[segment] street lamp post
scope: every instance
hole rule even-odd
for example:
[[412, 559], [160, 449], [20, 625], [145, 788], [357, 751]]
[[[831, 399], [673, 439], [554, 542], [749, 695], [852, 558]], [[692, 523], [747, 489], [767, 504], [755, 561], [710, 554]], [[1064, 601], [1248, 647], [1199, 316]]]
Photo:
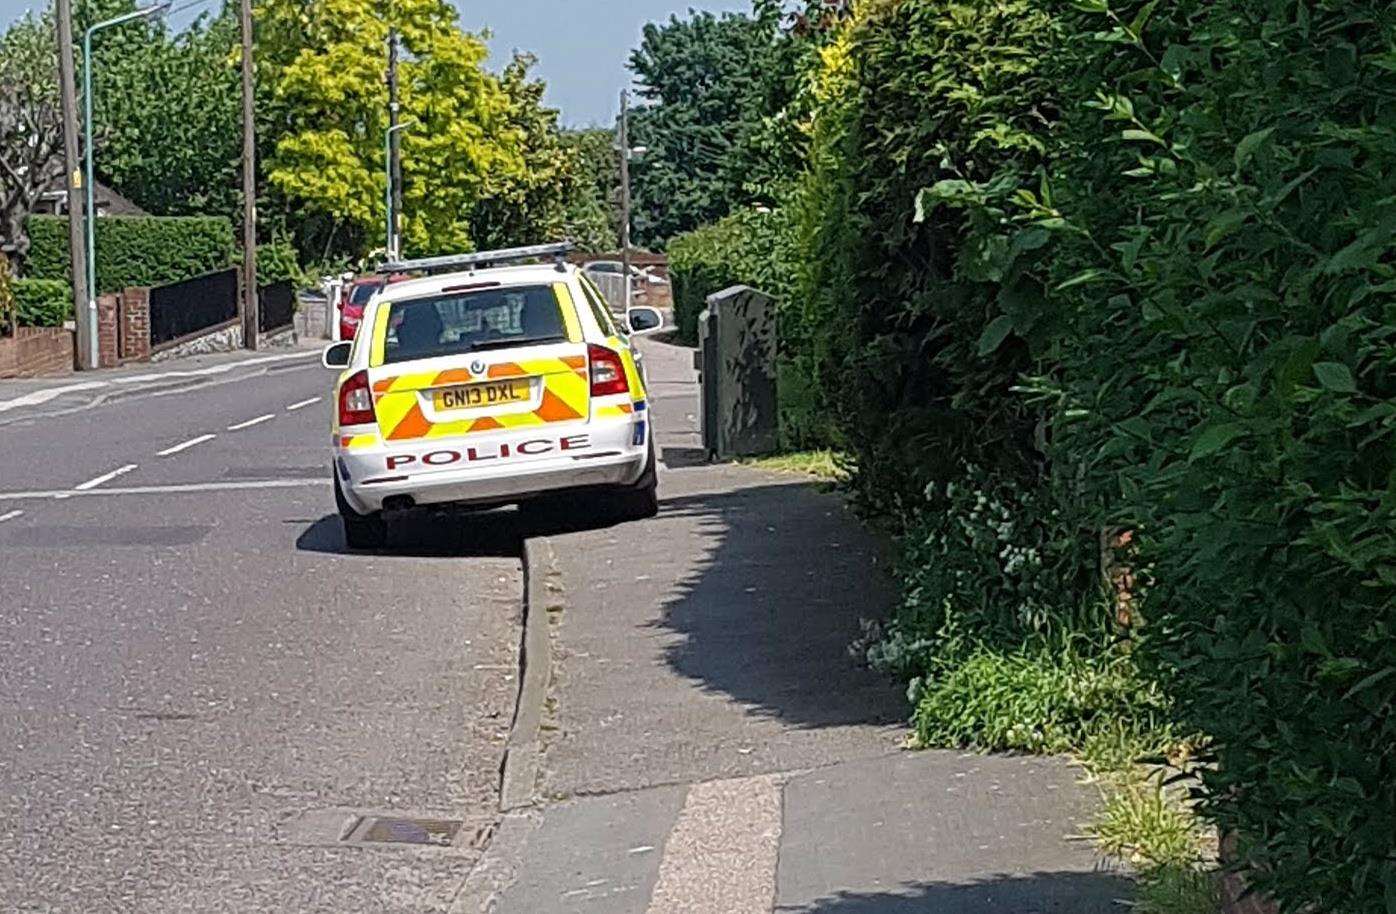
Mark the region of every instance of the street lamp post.
[[98, 363], [99, 335], [96, 331], [97, 325], [96, 297], [99, 293], [96, 285], [95, 270], [95, 222], [96, 218], [94, 192], [93, 142], [92, 39], [97, 31], [139, 19], [149, 18], [165, 12], [171, 5], [170, 0], [149, 6], [89, 26], [84, 35], [84, 123], [86, 214], [86, 258], [89, 326], [93, 329], [89, 336], [89, 357], [94, 368]]
[[385, 255], [388, 261], [394, 261], [398, 258], [396, 215], [394, 211], [394, 181], [393, 138], [396, 132], [414, 124], [416, 120], [410, 118], [387, 128], [385, 136], [386, 213], [387, 211]]

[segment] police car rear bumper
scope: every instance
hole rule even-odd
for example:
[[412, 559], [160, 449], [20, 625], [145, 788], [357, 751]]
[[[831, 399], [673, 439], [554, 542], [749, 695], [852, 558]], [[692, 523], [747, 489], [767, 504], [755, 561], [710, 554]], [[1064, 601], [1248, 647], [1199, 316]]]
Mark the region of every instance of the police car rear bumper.
[[385, 508], [450, 504], [499, 505], [569, 489], [636, 484], [646, 470], [650, 429], [642, 418], [631, 421], [575, 426], [564, 432], [481, 436], [465, 440], [444, 440], [407, 448], [384, 446], [355, 450], [337, 449], [336, 468], [346, 500], [358, 513], [372, 513]]

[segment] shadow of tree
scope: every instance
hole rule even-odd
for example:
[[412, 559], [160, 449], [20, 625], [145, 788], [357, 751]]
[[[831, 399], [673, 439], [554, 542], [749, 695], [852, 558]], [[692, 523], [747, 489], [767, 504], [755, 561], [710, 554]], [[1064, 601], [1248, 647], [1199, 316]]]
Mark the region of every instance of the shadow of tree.
[[806, 905], [778, 905], [774, 910], [783, 914], [905, 914], [1112, 914], [1129, 910], [1134, 883], [1123, 874], [1104, 872], [1040, 872], [1023, 875], [1003, 875], [969, 883], [911, 883], [892, 891], [871, 893], [841, 892]]
[[756, 484], [727, 491], [664, 498], [660, 517], [670, 520], [693, 519], [687, 526], [705, 542], [701, 560], [674, 584], [659, 619], [650, 624], [685, 636], [665, 646], [666, 661], [677, 672], [708, 690], [724, 693], [762, 714], [774, 716], [802, 729], [854, 724], [904, 724], [908, 712], [901, 689], [851, 656], [849, 646], [861, 633], [860, 618], [882, 618], [894, 599], [877, 542], [848, 516], [840, 501], [802, 482]]

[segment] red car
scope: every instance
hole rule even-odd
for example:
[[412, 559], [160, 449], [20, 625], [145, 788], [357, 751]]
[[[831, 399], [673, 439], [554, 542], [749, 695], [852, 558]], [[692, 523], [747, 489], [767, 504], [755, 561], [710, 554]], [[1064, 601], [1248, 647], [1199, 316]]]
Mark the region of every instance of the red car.
[[369, 276], [356, 279], [344, 287], [339, 305], [340, 340], [353, 340], [363, 318], [365, 307], [371, 297], [387, 284], [399, 282], [412, 277], [406, 275], [396, 274], [386, 278], [379, 276]]

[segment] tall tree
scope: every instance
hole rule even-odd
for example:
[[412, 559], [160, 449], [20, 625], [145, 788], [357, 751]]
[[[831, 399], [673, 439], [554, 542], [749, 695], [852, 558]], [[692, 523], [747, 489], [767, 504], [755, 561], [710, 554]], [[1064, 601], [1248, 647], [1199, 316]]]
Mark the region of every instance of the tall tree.
[[558, 239], [567, 233], [567, 203], [579, 178], [576, 151], [564, 144], [558, 125], [558, 111], [542, 106], [546, 84], [528, 75], [536, 62], [535, 56], [517, 52], [500, 77], [500, 84], [509, 102], [508, 120], [521, 134], [522, 170], [491, 175], [471, 216], [471, 231], [477, 244], [484, 248], [526, 244]]
[[0, 39], [0, 245], [11, 247], [22, 258], [29, 248], [23, 221], [34, 208], [41, 194], [61, 179], [64, 171], [62, 148], [62, 125], [59, 107], [57, 64], [51, 14], [40, 18], [29, 14], [18, 21]]
[[522, 170], [521, 131], [509, 124], [510, 101], [497, 80], [481, 68], [487, 52], [482, 41], [457, 27], [455, 9], [444, 0], [396, 0], [390, 3], [346, 0], [266, 0], [260, 9], [262, 62], [275, 86], [285, 124], [269, 163], [268, 180], [300, 213], [327, 216], [332, 227], [326, 248], [360, 252], [382, 236], [385, 217], [384, 137], [387, 124], [387, 90], [383, 80], [388, 31], [396, 27], [406, 51], [399, 71], [403, 120], [413, 124], [403, 131], [404, 247], [410, 253], [433, 253], [471, 248], [470, 213], [492, 179]]
[[736, 207], [762, 201], [770, 182], [767, 119], [782, 111], [790, 91], [788, 37], [782, 28], [779, 5], [762, 3], [752, 15], [694, 13], [687, 20], [672, 16], [666, 24], [646, 24], [640, 46], [631, 55], [629, 65], [639, 85], [640, 106], [635, 110], [631, 132], [633, 142], [648, 149], [634, 167], [634, 234], [639, 243], [654, 244], [722, 217]]
[[162, 23], [132, 23], [98, 35], [94, 56], [94, 121], [102, 150], [95, 166], [100, 178], [150, 212], [167, 215], [206, 214], [235, 215], [240, 199], [237, 175], [241, 136], [237, 59], [238, 29], [234, 6], [213, 17], [202, 17], [177, 35]]
[[619, 162], [615, 131], [606, 129], [566, 130], [562, 136], [563, 143], [575, 152], [577, 175], [567, 205], [567, 235], [586, 250], [596, 252], [614, 251], [619, 243]]

